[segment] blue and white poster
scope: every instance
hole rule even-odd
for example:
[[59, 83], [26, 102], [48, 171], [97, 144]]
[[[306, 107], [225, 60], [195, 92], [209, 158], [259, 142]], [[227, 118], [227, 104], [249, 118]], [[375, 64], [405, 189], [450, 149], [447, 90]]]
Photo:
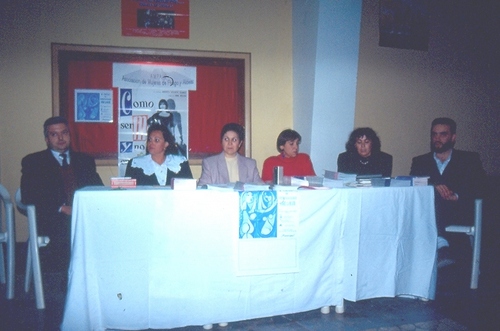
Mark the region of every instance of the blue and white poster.
[[239, 238], [277, 238], [277, 191], [244, 191], [240, 193], [240, 213]]
[[113, 122], [113, 95], [112, 90], [86, 89], [75, 89], [75, 98], [74, 96], [75, 104], [75, 122], [102, 122], [109, 123]]
[[261, 191], [239, 191], [239, 222], [237, 270], [238, 275], [253, 275], [297, 272], [299, 270], [298, 261], [297, 233], [299, 218], [299, 208], [297, 191], [286, 191], [265, 190]]

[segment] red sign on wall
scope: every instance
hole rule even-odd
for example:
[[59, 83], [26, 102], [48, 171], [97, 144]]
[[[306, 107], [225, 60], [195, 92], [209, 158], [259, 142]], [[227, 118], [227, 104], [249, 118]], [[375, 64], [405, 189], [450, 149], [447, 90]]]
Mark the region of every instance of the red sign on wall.
[[164, 37], [167, 38], [189, 38], [189, 0], [121, 0], [122, 12], [122, 36], [128, 36]]

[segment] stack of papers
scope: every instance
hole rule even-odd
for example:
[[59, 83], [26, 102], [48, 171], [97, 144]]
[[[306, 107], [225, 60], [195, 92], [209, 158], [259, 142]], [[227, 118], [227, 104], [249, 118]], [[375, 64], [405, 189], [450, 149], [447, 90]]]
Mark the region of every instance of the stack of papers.
[[411, 181], [409, 182], [412, 183], [408, 186], [427, 186], [429, 177], [424, 177], [426, 176], [421, 177], [415, 176], [398, 176], [394, 178], [397, 180]]
[[324, 178], [341, 180], [345, 182], [355, 182], [356, 180], [356, 174], [350, 174], [346, 173], [338, 172], [327, 170], [325, 170], [324, 177]]
[[235, 183], [219, 184], [208, 184], [206, 185], [206, 189], [210, 190], [225, 191], [266, 191], [270, 189], [270, 186], [267, 184], [259, 184], [247, 183], [239, 182], [239, 181]]
[[243, 189], [241, 190], [248, 191], [266, 191], [270, 189], [270, 185], [266, 184], [256, 184], [247, 183], [243, 184]]
[[197, 181], [196, 179], [178, 178], [173, 178], [171, 181], [171, 186], [173, 190], [196, 190], [197, 186]]
[[306, 176], [305, 178], [308, 182], [310, 187], [311, 186], [315, 187], [319, 187], [323, 186], [323, 184], [324, 178], [320, 176]]
[[344, 187], [344, 181], [339, 179], [334, 179], [326, 178], [327, 177], [323, 178], [323, 186], [331, 188], [340, 188]]
[[110, 180], [110, 184], [112, 189], [121, 188], [119, 189], [126, 188], [135, 188], [136, 186], [136, 179], [132, 179], [131, 177], [111, 177]]
[[426, 186], [428, 185], [428, 181], [429, 177], [413, 177], [413, 186]]
[[294, 186], [309, 186], [309, 182], [308, 180], [297, 177], [292, 177], [291, 180], [291, 185]]
[[407, 176], [398, 176], [398, 177], [391, 179], [390, 184], [391, 187], [403, 187], [412, 186], [412, 178]]

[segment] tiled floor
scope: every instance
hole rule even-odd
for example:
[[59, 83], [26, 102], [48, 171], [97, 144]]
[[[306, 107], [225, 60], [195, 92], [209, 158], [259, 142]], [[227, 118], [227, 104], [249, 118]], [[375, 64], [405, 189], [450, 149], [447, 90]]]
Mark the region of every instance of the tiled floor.
[[[500, 198], [490, 203], [483, 220], [483, 240], [480, 283], [478, 290], [469, 290], [470, 270], [469, 262], [458, 263], [439, 270], [436, 300], [426, 302], [403, 298], [381, 298], [345, 303], [345, 314], [336, 314], [333, 308], [330, 314], [325, 315], [316, 310], [301, 313], [230, 323], [225, 327], [214, 325], [213, 330], [265, 331], [270, 330], [313, 330], [317, 331], [340, 330], [470, 330], [500, 330], [500, 265], [499, 261], [500, 249]], [[24, 244], [18, 244], [17, 257], [17, 267], [16, 296], [14, 300], [5, 301], [5, 284], [0, 284], [0, 330], [57, 330], [62, 320], [65, 296], [60, 274], [46, 274], [44, 279], [46, 296], [46, 310], [36, 310], [33, 290], [26, 295], [23, 290], [24, 252]], [[189, 326], [172, 330], [179, 331], [203, 331], [202, 326]]]

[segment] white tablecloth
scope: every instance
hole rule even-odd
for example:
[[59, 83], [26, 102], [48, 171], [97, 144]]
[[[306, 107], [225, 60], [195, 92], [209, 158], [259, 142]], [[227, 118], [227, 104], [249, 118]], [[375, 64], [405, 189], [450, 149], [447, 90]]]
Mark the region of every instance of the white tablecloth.
[[107, 188], [87, 188], [76, 192], [73, 208], [72, 227], [72, 251], [67, 297], [62, 330], [153, 329], [235, 321], [305, 311], [331, 305], [343, 305], [343, 298], [352, 301], [377, 297], [392, 297], [403, 294], [433, 299], [435, 290], [436, 233], [432, 187], [382, 188], [307, 190], [298, 192], [299, 220], [297, 240], [299, 271], [294, 273], [246, 276], [237, 276], [235, 270], [238, 241], [239, 196], [237, 192], [222, 192], [205, 190], [179, 191], [158, 188], [123, 190], [111, 190]]

